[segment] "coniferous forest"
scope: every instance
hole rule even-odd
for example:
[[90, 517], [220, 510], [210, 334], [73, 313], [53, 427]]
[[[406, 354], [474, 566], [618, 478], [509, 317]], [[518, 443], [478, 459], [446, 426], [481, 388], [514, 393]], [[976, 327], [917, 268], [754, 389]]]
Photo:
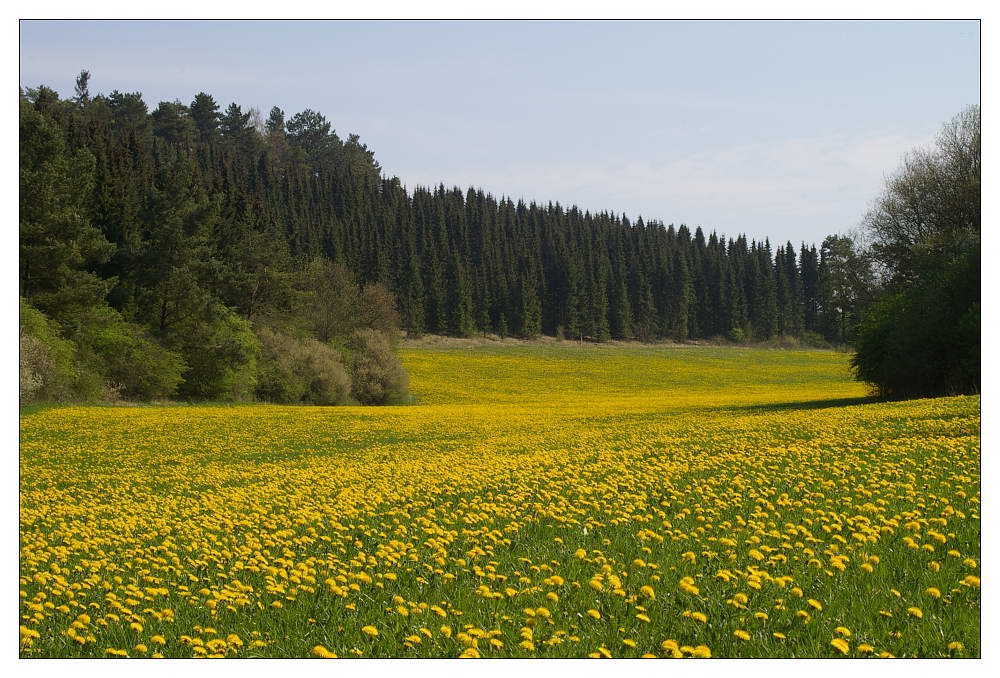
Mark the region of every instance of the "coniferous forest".
[[[830, 236], [821, 245], [768, 242], [553, 203], [518, 202], [473, 188], [405, 187], [399, 178], [385, 176], [372, 151], [354, 133], [343, 139], [321, 113], [309, 109], [289, 116], [276, 106], [266, 115], [233, 103], [224, 108], [209, 93], [199, 93], [188, 103], [163, 101], [151, 109], [140, 92], [91, 96], [86, 70], [69, 99], [44, 86], [22, 91], [20, 101], [20, 287], [23, 334], [44, 368], [28, 387], [38, 397], [98, 397], [110, 388], [129, 398], [264, 399], [285, 402], [389, 402], [405, 393], [405, 375], [397, 364], [369, 398], [351, 370], [367, 354], [390, 355], [400, 328], [410, 334], [553, 336], [585, 341], [726, 339], [738, 342], [794, 337], [813, 344], [849, 342], [856, 316], [868, 301], [871, 272], [848, 237]], [[310, 382], [319, 362], [329, 374], [323, 385]]]

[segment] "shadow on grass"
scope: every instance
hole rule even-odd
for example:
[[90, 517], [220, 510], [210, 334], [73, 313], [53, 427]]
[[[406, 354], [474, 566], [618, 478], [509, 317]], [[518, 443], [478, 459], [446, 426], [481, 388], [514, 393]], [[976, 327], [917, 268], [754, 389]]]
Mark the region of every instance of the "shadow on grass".
[[810, 410], [842, 407], [875, 403], [882, 401], [874, 396], [859, 397], [786, 402], [739, 406], [728, 408], [732, 410], [752, 412], [774, 412], [787, 411]]

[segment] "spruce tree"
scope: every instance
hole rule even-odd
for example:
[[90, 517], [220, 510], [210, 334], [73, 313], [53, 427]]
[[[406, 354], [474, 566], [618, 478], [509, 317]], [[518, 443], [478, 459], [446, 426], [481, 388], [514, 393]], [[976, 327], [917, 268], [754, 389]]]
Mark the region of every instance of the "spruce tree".
[[190, 105], [190, 112], [199, 136], [199, 140], [203, 142], [209, 142], [215, 137], [219, 126], [219, 107], [212, 96], [200, 91]]

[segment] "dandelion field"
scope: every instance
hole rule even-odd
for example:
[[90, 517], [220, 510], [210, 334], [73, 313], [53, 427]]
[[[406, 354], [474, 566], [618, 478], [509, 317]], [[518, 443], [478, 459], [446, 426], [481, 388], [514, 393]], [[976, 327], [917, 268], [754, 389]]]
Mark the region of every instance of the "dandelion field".
[[556, 344], [466, 348], [406, 348], [403, 355], [417, 404], [395, 408], [243, 407], [71, 407], [20, 415], [20, 648], [23, 657], [972, 657], [980, 654], [980, 421], [978, 396], [872, 404], [849, 375], [846, 354], [721, 348], [640, 348]]

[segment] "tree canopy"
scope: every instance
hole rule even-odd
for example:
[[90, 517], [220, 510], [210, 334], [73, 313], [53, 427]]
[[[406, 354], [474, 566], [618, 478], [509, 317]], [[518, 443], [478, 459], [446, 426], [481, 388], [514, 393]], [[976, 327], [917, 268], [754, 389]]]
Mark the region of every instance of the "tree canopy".
[[861, 320], [853, 363], [859, 377], [881, 394], [895, 398], [977, 393], [980, 386], [980, 326], [981, 268], [980, 108], [973, 105], [945, 124], [932, 149], [917, 149], [908, 155], [863, 220], [872, 258], [881, 265], [885, 281], [884, 293]]

